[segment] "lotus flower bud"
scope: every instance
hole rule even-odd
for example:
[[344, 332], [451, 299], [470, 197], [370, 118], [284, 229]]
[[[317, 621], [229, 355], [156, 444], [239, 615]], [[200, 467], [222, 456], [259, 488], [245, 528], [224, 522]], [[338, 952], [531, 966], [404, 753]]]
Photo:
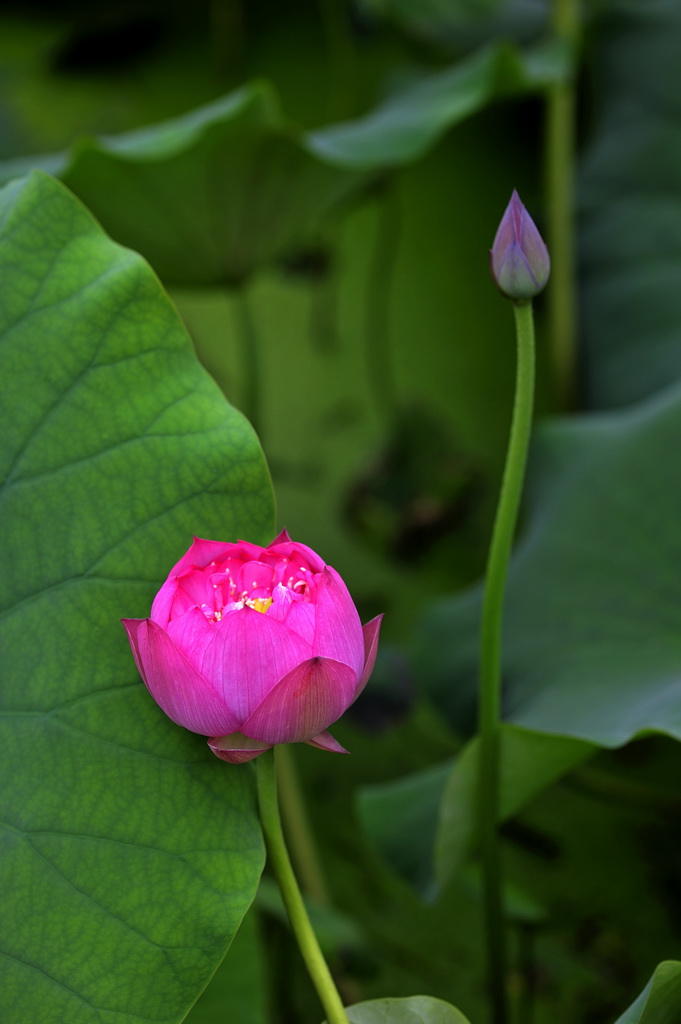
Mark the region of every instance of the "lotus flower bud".
[[515, 189], [499, 225], [490, 254], [490, 269], [496, 285], [503, 294], [517, 302], [528, 302], [544, 288], [550, 274], [550, 257], [546, 246], [536, 226], [526, 210]]
[[207, 737], [210, 748], [220, 758], [234, 764], [251, 760], [279, 742], [306, 742], [326, 750], [345, 752], [326, 730], [352, 704], [367, 683], [375, 661], [382, 615], [362, 627], [354, 604], [340, 575], [307, 546], [292, 542], [285, 530], [266, 548], [246, 542], [226, 543], [197, 538], [172, 570], [153, 602], [149, 619], [123, 619], [138, 670], [154, 700], [175, 723]]

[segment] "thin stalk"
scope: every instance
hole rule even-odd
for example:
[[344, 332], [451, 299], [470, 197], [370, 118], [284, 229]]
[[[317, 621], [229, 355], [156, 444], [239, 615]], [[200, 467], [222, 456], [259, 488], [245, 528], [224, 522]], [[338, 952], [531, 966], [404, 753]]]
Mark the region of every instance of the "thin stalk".
[[300, 879], [302, 888], [309, 898], [322, 905], [328, 905], [330, 901], [322, 869], [320, 865], [315, 842], [297, 772], [293, 752], [291, 745], [279, 745], [277, 755], [277, 765], [281, 811], [293, 861]]
[[479, 717], [480, 749], [479, 790], [479, 829], [483, 868], [485, 924], [488, 981], [491, 995], [494, 1024], [506, 1024], [508, 1017], [506, 985], [506, 941], [502, 900], [502, 884], [498, 827], [500, 743], [501, 735], [501, 641], [503, 605], [509, 558], [517, 521], [532, 424], [535, 366], [532, 304], [514, 304], [517, 345], [517, 368], [515, 398], [509, 444], [487, 565], [481, 629]]
[[261, 821], [268, 851], [269, 861], [278, 883], [291, 925], [312, 981], [325, 1011], [328, 1024], [349, 1024], [343, 1004], [313, 930], [291, 865], [282, 830], [278, 804], [275, 759], [275, 751], [278, 757], [281, 747], [276, 747], [258, 758], [256, 763], [258, 796]]
[[[565, 81], [552, 84], [547, 93], [545, 146], [545, 179], [547, 215], [547, 240], [552, 262], [551, 272], [552, 284], [548, 298], [549, 336], [552, 340], [552, 365], [555, 400], [559, 409], [569, 409], [574, 404], [576, 381], [576, 317], [577, 297], [576, 274], [576, 244], [574, 224], [574, 190], [576, 135], [576, 94], [575, 75], [571, 73]], [[580, 0], [555, 0], [553, 21], [555, 34], [567, 44], [573, 57], [577, 54], [580, 24]]]
[[536, 932], [537, 930], [535, 926], [528, 924], [520, 927], [518, 934], [519, 956], [518, 969], [522, 985], [517, 1004], [517, 1019], [524, 1024], [533, 1024], [535, 1015], [536, 991], [536, 975], [537, 969], [535, 949]]
[[242, 388], [242, 411], [249, 420], [257, 434], [261, 436], [262, 425], [260, 421], [261, 375], [259, 344], [247, 291], [243, 284], [234, 291], [234, 307], [237, 320], [238, 336], [241, 348], [243, 381]]

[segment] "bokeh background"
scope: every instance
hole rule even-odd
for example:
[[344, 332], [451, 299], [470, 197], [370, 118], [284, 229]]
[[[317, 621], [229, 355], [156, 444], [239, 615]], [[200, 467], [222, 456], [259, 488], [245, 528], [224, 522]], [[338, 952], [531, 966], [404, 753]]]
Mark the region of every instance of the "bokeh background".
[[[278, 505], [278, 524], [319, 552], [344, 575], [365, 621], [382, 610], [386, 614], [381, 655], [370, 688], [336, 731], [353, 756], [335, 759], [304, 748], [294, 751], [332, 902], [317, 909], [317, 923], [348, 1000], [425, 992], [453, 1001], [474, 1020], [484, 1020], [478, 881], [464, 870], [435, 898], [421, 849], [434, 839], [420, 816], [391, 819], [392, 865], [366, 830], [366, 787], [425, 771], [437, 776], [473, 730], [471, 687], [451, 699], [448, 718], [431, 698], [423, 669], [423, 624], [446, 598], [482, 575], [506, 443], [515, 365], [512, 315], [490, 280], [486, 255], [513, 187], [542, 228], [547, 228], [547, 94], [554, 82], [573, 88], [580, 298], [568, 388], [556, 387], [546, 298], [536, 303], [539, 354], [538, 416], [623, 408], [673, 384], [681, 368], [677, 305], [681, 242], [675, 233], [681, 189], [675, 155], [681, 147], [674, 89], [654, 84], [671, 68], [681, 26], [671, 4], [585, 3], [572, 42], [580, 47], [570, 65], [568, 39], [556, 39], [553, 5], [539, 0], [291, 0], [227, 0], [4, 3], [0, 15], [0, 153], [6, 178], [28, 165], [55, 170], [86, 203], [116, 240], [134, 245], [137, 214], [125, 161], [162, 164], [157, 135], [133, 132], [189, 114], [245, 87], [244, 129], [235, 130], [236, 159], [221, 182], [211, 161], [223, 128], [208, 132], [197, 157], [190, 132], [169, 128], [166, 154], [188, 187], [167, 197], [167, 235], [185, 256], [172, 262], [161, 238], [137, 246], [155, 267], [191, 334], [198, 357], [231, 402], [253, 418], [269, 463]], [[680, 952], [681, 906], [677, 857], [679, 799], [666, 787], [680, 765], [674, 740], [656, 737], [608, 754], [538, 799], [507, 829], [507, 859], [513, 884], [513, 981], [522, 1024], [597, 1024], [614, 1020], [645, 983], [656, 963]], [[266, 881], [224, 964], [188, 1019], [191, 1024], [316, 1022], [318, 1009], [274, 892]], [[219, 245], [221, 226], [235, 207], [240, 216], [223, 265]], [[199, 210], [206, 243], [191, 250]], [[339, 178], [322, 204], [316, 200], [334, 174]], [[674, 215], [657, 207], [668, 196]]]

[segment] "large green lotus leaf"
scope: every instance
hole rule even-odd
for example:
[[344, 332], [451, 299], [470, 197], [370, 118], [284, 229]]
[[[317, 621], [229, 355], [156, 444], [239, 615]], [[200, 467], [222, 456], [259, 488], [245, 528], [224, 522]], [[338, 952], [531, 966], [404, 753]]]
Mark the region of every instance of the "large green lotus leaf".
[[539, 92], [568, 73], [570, 59], [566, 49], [555, 40], [524, 52], [508, 44], [497, 43], [483, 49], [450, 68], [424, 77], [416, 83], [393, 95], [363, 118], [322, 129], [308, 136], [308, 144], [321, 158], [334, 164], [358, 170], [397, 166], [420, 158], [454, 125], [498, 99], [524, 93]]
[[[592, 744], [571, 738], [547, 734], [504, 723], [501, 734], [499, 810], [499, 820], [503, 821], [515, 815], [539, 793], [588, 758], [596, 750]], [[462, 867], [474, 847], [477, 834], [477, 811], [479, 764], [479, 739], [473, 739], [455, 761], [442, 796], [434, 845], [434, 865], [436, 878], [440, 886], [445, 885], [453, 874]]]
[[[530, 519], [512, 562], [504, 626], [505, 718], [534, 731], [571, 737], [612, 748], [652, 730], [681, 740], [681, 571], [681, 464], [677, 456], [681, 431], [681, 392], [678, 388], [631, 411], [559, 422], [545, 428], [533, 456]], [[421, 671], [438, 704], [454, 720], [467, 700], [474, 700], [477, 673], [478, 595], [441, 601], [425, 615], [419, 645]], [[438, 664], [432, 650], [439, 651], [442, 659]]]
[[460, 53], [462, 48], [476, 40], [499, 38], [535, 38], [547, 29], [549, 20], [546, 3], [541, 0], [360, 0], [361, 5], [369, 10], [373, 17], [382, 17], [395, 23], [405, 32], [439, 49]]
[[323, 222], [339, 212], [387, 170], [419, 158], [452, 126], [500, 97], [537, 91], [565, 73], [567, 63], [564, 51], [552, 44], [525, 54], [507, 45], [495, 45], [447, 71], [423, 78], [363, 118], [304, 135], [281, 117], [272, 90], [264, 83], [255, 83], [180, 118], [116, 137], [80, 140], [67, 154], [9, 162], [0, 169], [4, 181], [36, 165], [59, 176], [88, 206], [112, 237], [142, 253], [166, 283], [190, 286], [240, 283], [263, 265], [306, 243]]
[[[358, 806], [363, 826], [373, 843], [393, 868], [426, 897], [431, 898], [464, 864], [474, 845], [476, 837], [479, 741], [474, 738], [454, 760], [391, 782], [364, 788], [359, 793]], [[505, 723], [502, 730], [500, 758], [500, 795], [499, 820], [503, 821], [515, 815], [544, 789], [591, 755], [595, 747], [584, 741], [537, 732]]]
[[221, 1021], [236, 1021], [240, 1024], [267, 1024], [267, 987], [265, 973], [264, 952], [260, 938], [258, 916], [253, 906], [245, 917], [226, 956], [210, 983], [186, 1018], [184, 1024], [216, 1024]]
[[618, 1019], [614, 1024], [677, 1024], [681, 1017], [681, 961], [666, 961], [658, 965], [651, 979], [635, 1002]]
[[405, 998], [388, 998], [371, 1000], [348, 1007], [346, 1013], [351, 1024], [469, 1024], [468, 1020], [458, 1009], [439, 999], [427, 996], [413, 996]]
[[596, 70], [593, 87], [597, 115], [582, 163], [579, 188], [582, 271], [582, 312], [586, 400], [594, 407], [626, 406], [658, 390], [681, 377], [681, 210], [681, 78], [677, 42], [681, 34], [681, 4], [665, 0], [641, 4], [627, 0], [608, 5], [598, 23], [592, 52]]
[[0, 372], [5, 388], [2, 417], [0, 520], [5, 554], [0, 585], [3, 681], [0, 720], [2, 882], [0, 1019], [17, 1024], [129, 1024], [179, 1021], [207, 983], [253, 897], [264, 860], [249, 771], [226, 766], [211, 756], [204, 739], [173, 725], [154, 704], [138, 677], [120, 618], [145, 616], [159, 584], [195, 534], [267, 540], [272, 530], [272, 496], [267, 470], [255, 433], [196, 362], [189, 338], [153, 273], [140, 257], [112, 243], [63, 185], [38, 172], [0, 191]]
[[[37, 163], [58, 176], [85, 202], [112, 237], [142, 253], [166, 283], [189, 285], [237, 284], [255, 270], [295, 245], [302, 245], [320, 220], [366, 183], [366, 176], [324, 163], [307, 149], [303, 135], [281, 117], [271, 89], [264, 83], [255, 83], [182, 117], [116, 137], [80, 140], [64, 157], [47, 157]], [[26, 161], [4, 166], [4, 178], [26, 167]]]
[[403, 777], [361, 788], [357, 797], [357, 807], [363, 830], [369, 837], [376, 848], [396, 872], [407, 880], [426, 898], [432, 895], [434, 882], [433, 867], [434, 845], [441, 802], [452, 770], [452, 761], [443, 763]]

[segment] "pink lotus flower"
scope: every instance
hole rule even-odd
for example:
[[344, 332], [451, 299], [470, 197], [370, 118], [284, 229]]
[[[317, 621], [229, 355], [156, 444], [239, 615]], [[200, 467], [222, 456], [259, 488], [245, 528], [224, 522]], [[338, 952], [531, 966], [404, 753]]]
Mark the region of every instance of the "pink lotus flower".
[[209, 737], [210, 747], [219, 758], [236, 764], [251, 760], [278, 743], [303, 741], [330, 751], [345, 752], [325, 729], [339, 718], [364, 688], [374, 666], [382, 615], [362, 627], [356, 608], [340, 575], [307, 546], [292, 542], [285, 530], [266, 548], [246, 542], [226, 543], [197, 538], [171, 572], [153, 602], [150, 618], [123, 620], [139, 672], [154, 700], [176, 724]]

